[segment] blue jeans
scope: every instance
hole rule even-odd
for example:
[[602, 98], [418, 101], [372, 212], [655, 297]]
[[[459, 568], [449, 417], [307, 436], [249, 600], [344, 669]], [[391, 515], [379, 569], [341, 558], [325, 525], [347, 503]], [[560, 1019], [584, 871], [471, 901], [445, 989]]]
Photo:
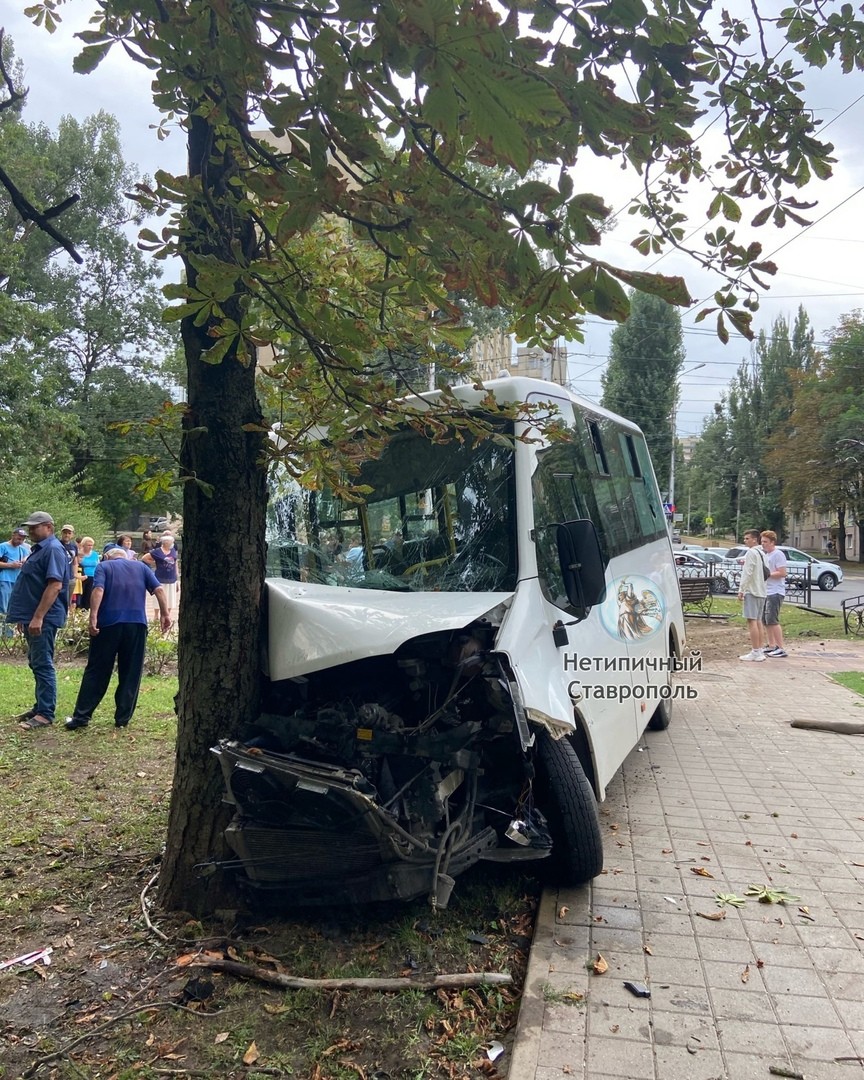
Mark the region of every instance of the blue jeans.
[[8, 605], [14, 583], [12, 580], [0, 580], [0, 631], [3, 637], [12, 637], [15, 631], [13, 624], [5, 622], [5, 614], [8, 609]]
[[27, 642], [29, 666], [34, 676], [36, 693], [35, 706], [36, 713], [50, 721], [54, 721], [57, 699], [57, 689], [56, 672], [53, 660], [57, 627], [43, 625], [41, 635], [31, 635], [25, 623], [24, 635]]

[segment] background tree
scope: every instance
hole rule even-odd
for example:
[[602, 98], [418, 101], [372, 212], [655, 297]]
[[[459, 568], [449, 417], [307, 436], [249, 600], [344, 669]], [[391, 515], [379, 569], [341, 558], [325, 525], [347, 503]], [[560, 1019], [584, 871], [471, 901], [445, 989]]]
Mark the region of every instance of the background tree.
[[[13, 209], [15, 226], [31, 224], [65, 250], [77, 263], [83, 261], [72, 243], [58, 228], [54, 221], [78, 201], [78, 194], [74, 193], [51, 205], [35, 205], [7, 171], [2, 160], [0, 164], [0, 186]], [[6, 36], [4, 29], [0, 26], [0, 133], [3, 137], [4, 152], [14, 133], [14, 123], [19, 117], [27, 92], [22, 80], [22, 65], [15, 61], [13, 46]], [[42, 15], [47, 28], [55, 28], [49, 11]]]
[[793, 406], [793, 389], [801, 372], [812, 370], [816, 362], [812, 328], [806, 310], [800, 306], [791, 329], [782, 315], [774, 321], [770, 334], [759, 333], [751, 358], [743, 362], [705, 426], [682, 481], [691, 490], [696, 518], [703, 521], [710, 508], [716, 534], [733, 533], [739, 540], [742, 529], [750, 527], [771, 528], [783, 535], [787, 498], [783, 490], [783, 475], [768, 457], [778, 432], [786, 433]]
[[[744, 199], [767, 199], [754, 221], [797, 215], [794, 187], [830, 171], [830, 149], [815, 138], [815, 123], [800, 99], [791, 51], [754, 63], [748, 37], [764, 31], [757, 6], [740, 22], [723, 13], [716, 36], [704, 0], [684, 0], [673, 9], [623, 0], [592, 7], [561, 1], [513, 0], [498, 9], [485, 2], [317, 0], [298, 6], [252, 0], [215, 6], [210, 0], [102, 0], [76, 68], [90, 71], [117, 42], [153, 70], [156, 104], [180, 118], [189, 139], [189, 178], [164, 176], [141, 194], [150, 209], [167, 216], [167, 233], [146, 235], [155, 250], [183, 258], [187, 280], [168, 294], [177, 300], [187, 364], [189, 401], [183, 446], [185, 551], [177, 762], [161, 895], [166, 904], [197, 909], [215, 902], [218, 890], [201, 881], [194, 867], [221, 851], [221, 784], [207, 747], [254, 717], [258, 702], [259, 608], [264, 568], [264, 435], [255, 386], [255, 346], [269, 339], [261, 327], [277, 321], [305, 347], [281, 373], [286, 401], [296, 406], [286, 432], [303, 435], [310, 420], [328, 424], [337, 451], [348, 444], [356, 416], [384, 438], [397, 417], [387, 407], [393, 386], [368, 372], [370, 354], [404, 347], [409, 312], [416, 313], [408, 346], [433, 351], [462, 321], [450, 294], [469, 295], [513, 311], [512, 329], [531, 344], [574, 335], [583, 312], [621, 320], [628, 309], [624, 285], [686, 304], [684, 283], [610, 265], [596, 251], [607, 210], [598, 195], [576, 193], [569, 168], [586, 154], [619, 158], [646, 180], [638, 248], [646, 252], [682, 242], [681, 187], [705, 182], [711, 218], [740, 221]], [[330, 302], [330, 266], [298, 264], [290, 242], [325, 215], [341, 217], [382, 252], [379, 275]], [[741, 282], [771, 271], [756, 243], [740, 244], [735, 231], [715, 222], [699, 261], [736, 282], [717, 293], [718, 332], [726, 334], [728, 321], [748, 332], [753, 303]], [[843, 63], [864, 65], [861, 28], [850, 7], [826, 19], [816, 0], [805, 0], [779, 21], [797, 50], [819, 64], [842, 45]], [[703, 165], [700, 146], [687, 132], [707, 100], [722, 111], [730, 140], [717, 173]], [[472, 162], [507, 165], [523, 176], [532, 165], [549, 166], [549, 177], [500, 192], [472, 184], [468, 168]], [[250, 133], [253, 115], [287, 140], [288, 150], [276, 150]], [[44, 0], [29, 9], [38, 21], [57, 18], [58, 0]], [[213, 563], [234, 570], [229, 605]], [[319, 473], [337, 469], [319, 456], [310, 463]], [[286, 449], [295, 454], [304, 443], [288, 437]]]
[[[715, 538], [723, 538], [734, 529], [737, 498], [737, 468], [732, 452], [732, 443], [725, 397], [715, 404], [713, 415], [706, 419], [690, 460], [681, 471], [682, 489], [689, 493], [691, 515], [691, 527], [694, 532], [703, 529]], [[705, 522], [708, 517], [713, 518], [713, 525]]]
[[822, 355], [814, 355], [807, 367], [794, 381], [792, 407], [785, 426], [777, 431], [772, 441], [767, 464], [783, 481], [783, 497], [795, 512], [813, 504], [823, 507], [827, 517], [836, 514], [838, 523], [837, 536], [839, 558], [845, 559], [846, 522], [850, 519], [859, 526], [859, 535], [864, 535], [864, 375], [864, 313], [859, 309], [844, 317], [829, 336], [828, 347]]
[[109, 527], [109, 522], [89, 500], [79, 497], [70, 491], [67, 484], [34, 468], [5, 470], [0, 478], [0, 506], [2, 510], [0, 521], [0, 534], [8, 538], [12, 529], [18, 526], [36, 509], [44, 509], [53, 515], [58, 533], [63, 523], [69, 522], [75, 525], [77, 535], [91, 535], [100, 547]]
[[675, 435], [672, 428], [679, 390], [678, 379], [685, 355], [680, 315], [677, 309], [659, 297], [633, 291], [629, 296], [630, 315], [626, 322], [615, 328], [611, 337], [609, 364], [602, 377], [603, 394], [601, 401], [605, 407], [627, 416], [639, 425], [645, 435], [660, 487], [665, 490], [670, 472], [671, 451]]
[[[143, 415], [145, 404], [156, 413], [172, 395], [172, 376], [163, 365], [177, 338], [161, 319], [163, 303], [157, 284], [161, 271], [132, 244], [125, 230], [141, 223], [141, 209], [124, 195], [140, 178], [122, 159], [117, 121], [103, 111], [81, 122], [65, 116], [55, 134], [43, 125], [27, 125], [24, 98], [0, 113], [3, 156], [21, 191], [34, 203], [47, 206], [72, 189], [84, 197], [66, 212], [63, 223], [82, 254], [82, 265], [71, 260], [57, 240], [21, 218], [12, 197], [0, 188], [0, 345], [4, 358], [4, 378], [0, 384], [0, 436], [9, 459], [53, 475], [80, 495], [94, 499], [111, 525], [125, 523], [144, 503], [135, 486], [140, 477], [120, 472], [118, 464], [137, 452], [168, 468], [170, 455], [144, 433], [119, 433], [110, 424]], [[2, 43], [7, 69], [17, 71], [11, 41]], [[160, 509], [168, 509], [169, 498], [163, 497]], [[176, 455], [180, 440], [173, 436]]]

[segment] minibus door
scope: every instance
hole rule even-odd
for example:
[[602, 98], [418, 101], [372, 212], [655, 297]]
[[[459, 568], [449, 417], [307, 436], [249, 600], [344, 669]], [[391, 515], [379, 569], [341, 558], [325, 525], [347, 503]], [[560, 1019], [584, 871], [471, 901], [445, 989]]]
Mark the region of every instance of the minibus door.
[[663, 700], [663, 694], [671, 692], [671, 674], [662, 589], [654, 579], [635, 574], [616, 577], [619, 617], [622, 638], [626, 646], [634, 716], [639, 735]]
[[[599, 791], [603, 790], [636, 742], [639, 732], [632, 696], [631, 663], [626, 643], [617, 632], [617, 623], [608, 624], [608, 588], [606, 568], [593, 522], [587, 518], [560, 523], [556, 531], [557, 574], [564, 596], [559, 604], [547, 604], [549, 616], [556, 621], [551, 628], [553, 640], [557, 639], [561, 666], [567, 676], [568, 693], [573, 706], [586, 724], [591, 742]], [[555, 584], [551, 579], [543, 591], [549, 596]], [[549, 568], [551, 561], [540, 558], [538, 564]], [[566, 615], [558, 609], [566, 603]]]

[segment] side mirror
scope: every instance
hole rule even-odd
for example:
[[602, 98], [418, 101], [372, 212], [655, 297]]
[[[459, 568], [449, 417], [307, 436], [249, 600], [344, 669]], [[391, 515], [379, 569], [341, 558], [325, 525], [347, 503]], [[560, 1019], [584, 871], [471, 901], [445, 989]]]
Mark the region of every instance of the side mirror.
[[580, 618], [584, 618], [590, 608], [604, 601], [606, 594], [605, 565], [594, 523], [588, 519], [578, 519], [557, 525], [557, 543], [560, 567], [566, 594], [569, 602]]

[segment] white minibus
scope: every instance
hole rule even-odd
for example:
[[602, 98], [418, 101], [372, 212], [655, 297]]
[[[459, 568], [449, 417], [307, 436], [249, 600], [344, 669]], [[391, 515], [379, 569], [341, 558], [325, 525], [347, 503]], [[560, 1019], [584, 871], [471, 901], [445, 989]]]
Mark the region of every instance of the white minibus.
[[[431, 437], [417, 421], [397, 430], [383, 451], [363, 457], [348, 498], [283, 479], [272, 495], [268, 556], [265, 709], [250, 732], [217, 747], [234, 816], [226, 835], [251, 885], [287, 903], [356, 902], [427, 895], [438, 908], [447, 904], [456, 876], [477, 861], [535, 862], [558, 883], [583, 884], [602, 870], [603, 857], [596, 803], [645, 728], [666, 728], [676, 691], [670, 675], [685, 646], [682, 608], [666, 520], [645, 441], [638, 427], [552, 383], [515, 377], [452, 390], [460, 404], [492, 425], [492, 436]], [[489, 393], [510, 417], [483, 408]]]

